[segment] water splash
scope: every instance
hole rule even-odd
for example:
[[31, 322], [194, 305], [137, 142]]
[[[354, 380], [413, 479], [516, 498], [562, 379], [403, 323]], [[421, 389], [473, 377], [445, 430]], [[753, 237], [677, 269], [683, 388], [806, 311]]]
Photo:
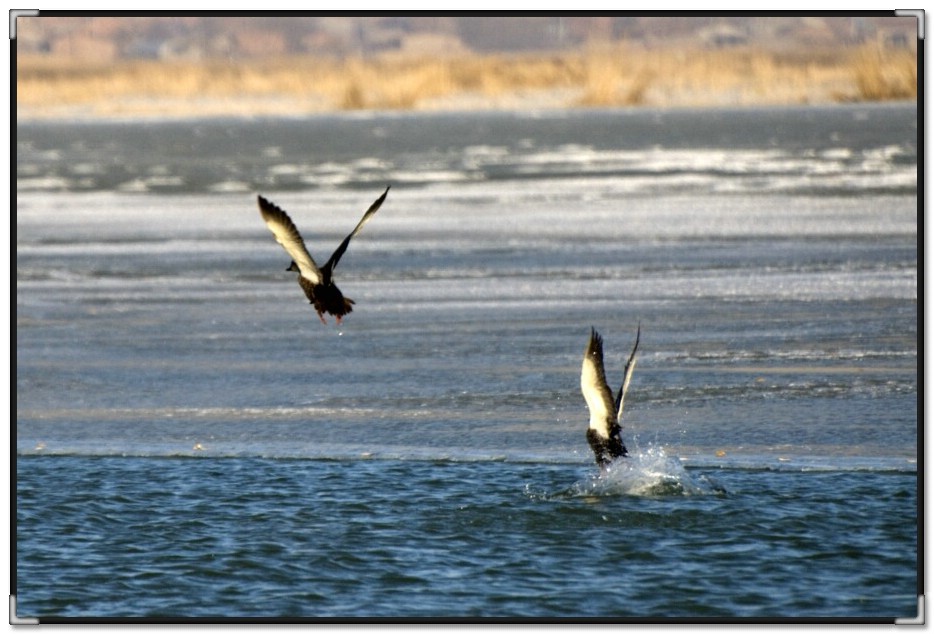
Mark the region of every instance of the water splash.
[[569, 492], [574, 496], [600, 496], [629, 495], [649, 497], [658, 497], [688, 495], [706, 495], [726, 492], [722, 487], [704, 477], [694, 477], [686, 470], [679, 460], [668, 456], [663, 447], [652, 446], [647, 449], [633, 453], [623, 459], [618, 459], [607, 468], [586, 480], [575, 484]]

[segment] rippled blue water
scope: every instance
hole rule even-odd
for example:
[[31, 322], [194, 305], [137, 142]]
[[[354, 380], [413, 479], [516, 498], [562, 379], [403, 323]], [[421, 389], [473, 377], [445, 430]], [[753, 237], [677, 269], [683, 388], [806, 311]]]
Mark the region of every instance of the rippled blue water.
[[[897, 105], [744, 111], [588, 112], [525, 116], [504, 114], [22, 125], [17, 128], [17, 266], [16, 614], [45, 618], [348, 617], [911, 618], [918, 612], [917, 110]], [[254, 206], [257, 192], [288, 209], [316, 258], [325, 258], [387, 183], [390, 198], [342, 259], [337, 282], [357, 306], [340, 327], [319, 323]], [[592, 325], [604, 335], [610, 382], [617, 381], [640, 322], [640, 359], [628, 394], [623, 436], [634, 457], [598, 478], [584, 435], [588, 415], [578, 387], [581, 358]]]
[[[613, 473], [596, 480], [590, 468], [572, 465], [416, 460], [316, 460], [236, 458], [29, 457], [19, 459], [20, 608], [27, 613], [65, 616], [182, 617], [264, 616], [289, 617], [738, 617], [889, 617], [915, 614], [916, 477], [914, 473], [684, 469], [656, 458], [638, 458], [637, 474]], [[649, 464], [666, 478], [649, 477]], [[48, 488], [55, 481], [72, 483], [68, 487]]]

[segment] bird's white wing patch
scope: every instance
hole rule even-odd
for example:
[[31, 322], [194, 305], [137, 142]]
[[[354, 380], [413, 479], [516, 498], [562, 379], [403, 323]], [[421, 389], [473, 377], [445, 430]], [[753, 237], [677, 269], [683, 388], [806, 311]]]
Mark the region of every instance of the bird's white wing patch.
[[614, 400], [611, 392], [606, 382], [603, 363], [602, 340], [597, 332], [592, 332], [591, 338], [585, 353], [582, 365], [581, 380], [581, 390], [590, 412], [590, 421], [589, 426], [604, 438], [609, 438], [609, 423], [615, 419]]
[[301, 276], [318, 285], [322, 280], [321, 272], [306, 248], [302, 237], [286, 212], [267, 200], [260, 196], [258, 201], [262, 217], [277, 241], [295, 262], [299, 269]]
[[636, 365], [636, 354], [638, 347], [641, 334], [641, 324], [640, 322], [637, 332], [636, 340], [633, 348], [624, 370], [624, 380], [617, 395], [616, 404], [617, 413], [616, 418], [617, 422], [621, 422], [623, 414], [625, 397]]
[[636, 363], [635, 357], [627, 364], [624, 380], [621, 388], [617, 414], [616, 418], [618, 422], [622, 420], [625, 398]]

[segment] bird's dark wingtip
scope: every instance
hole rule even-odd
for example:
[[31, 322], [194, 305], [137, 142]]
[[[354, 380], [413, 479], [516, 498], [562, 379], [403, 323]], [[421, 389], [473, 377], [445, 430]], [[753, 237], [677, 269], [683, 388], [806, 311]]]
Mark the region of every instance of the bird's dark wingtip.
[[285, 214], [284, 210], [274, 203], [261, 195], [257, 195], [257, 201], [261, 212], [272, 213], [276, 213]]
[[257, 197], [257, 203], [261, 209], [277, 209], [277, 206], [263, 196], [258, 194]]
[[587, 348], [587, 354], [602, 357], [602, 352], [603, 344], [602, 337], [598, 331], [592, 326], [591, 329], [591, 333]]

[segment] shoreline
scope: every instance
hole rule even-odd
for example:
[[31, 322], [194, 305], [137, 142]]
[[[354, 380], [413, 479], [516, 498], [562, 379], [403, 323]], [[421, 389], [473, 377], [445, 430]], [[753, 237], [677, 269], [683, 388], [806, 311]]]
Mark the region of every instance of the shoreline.
[[844, 102], [831, 100], [804, 103], [786, 102], [695, 104], [590, 107], [541, 104], [541, 100], [516, 98], [505, 103], [499, 102], [488, 105], [478, 105], [474, 100], [466, 99], [456, 104], [452, 102], [445, 105], [406, 110], [372, 108], [351, 111], [325, 108], [311, 109], [274, 100], [248, 110], [235, 104], [226, 106], [208, 102], [190, 101], [153, 104], [147, 107], [135, 107], [124, 110], [113, 108], [103, 111], [84, 105], [37, 109], [16, 109], [16, 123], [25, 125], [47, 123], [58, 124], [68, 122], [80, 124], [113, 122], [120, 123], [174, 121], [209, 119], [237, 119], [241, 120], [271, 118], [296, 119], [326, 117], [366, 118], [384, 116], [408, 117], [492, 113], [538, 116], [568, 113], [617, 111], [621, 113], [642, 111], [715, 110], [796, 109], [870, 106], [875, 107], [917, 105], [917, 100], [852, 101]]

